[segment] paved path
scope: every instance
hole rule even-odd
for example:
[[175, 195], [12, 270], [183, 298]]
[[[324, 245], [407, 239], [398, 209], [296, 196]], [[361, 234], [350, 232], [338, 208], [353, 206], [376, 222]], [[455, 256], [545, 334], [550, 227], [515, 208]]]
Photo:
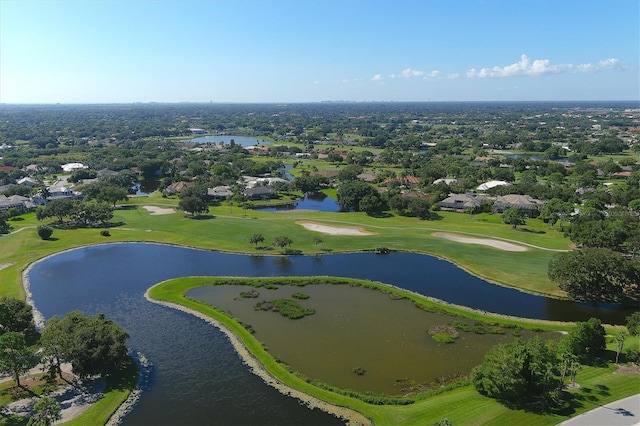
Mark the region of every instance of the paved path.
[[582, 414], [559, 424], [563, 426], [631, 426], [640, 425], [640, 393], [636, 395], [612, 402]]

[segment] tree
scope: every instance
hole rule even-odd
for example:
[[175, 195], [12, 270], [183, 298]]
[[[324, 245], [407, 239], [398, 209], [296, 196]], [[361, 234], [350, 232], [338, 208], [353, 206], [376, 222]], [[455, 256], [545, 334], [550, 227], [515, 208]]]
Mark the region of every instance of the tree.
[[107, 185], [102, 187], [97, 195], [96, 199], [99, 201], [103, 201], [113, 205], [114, 209], [115, 208], [117, 201], [128, 201], [127, 189], [113, 185]]
[[524, 225], [525, 221], [525, 217], [522, 211], [517, 207], [511, 207], [503, 211], [502, 216], [502, 221], [506, 224], [512, 225], [512, 229], [517, 229], [517, 226]]
[[65, 217], [70, 215], [74, 208], [73, 200], [64, 198], [62, 199], [55, 199], [48, 202], [45, 206], [38, 209], [36, 213], [36, 218], [39, 220], [43, 220], [50, 217], [57, 217], [59, 222], [62, 223]]
[[37, 335], [33, 318], [32, 307], [21, 299], [11, 298], [4, 295], [0, 300], [0, 335], [9, 332], [16, 332], [23, 333], [28, 340]]
[[197, 197], [186, 197], [181, 199], [180, 200], [178, 206], [180, 209], [192, 215], [196, 215], [202, 213], [208, 212], [208, 207], [204, 201]]
[[301, 192], [306, 193], [317, 190], [323, 185], [326, 185], [328, 182], [327, 178], [316, 174], [312, 175], [308, 173], [305, 173], [301, 176], [296, 177], [293, 183], [296, 188]]
[[499, 344], [495, 346], [486, 354], [482, 364], [474, 368], [471, 373], [471, 381], [478, 392], [495, 399], [508, 406], [517, 406], [532, 402], [545, 402], [555, 389], [557, 381], [557, 354], [538, 337], [525, 342], [519, 339], [505, 344]]
[[573, 354], [577, 356], [580, 361], [587, 362], [593, 361], [603, 355], [606, 348], [605, 330], [598, 318], [591, 318], [585, 322], [577, 322], [574, 328], [572, 328], [566, 336], [564, 342], [568, 350]]
[[631, 336], [636, 336], [640, 335], [640, 311], [637, 311], [626, 317], [626, 327], [628, 331]]
[[319, 236], [314, 236], [312, 239], [312, 241], [316, 247], [321, 244], [323, 243], [323, 238]]
[[355, 180], [346, 182], [341, 185], [337, 192], [337, 202], [340, 206], [341, 210], [346, 211], [352, 210], [356, 211], [360, 211], [360, 202], [364, 197], [369, 196], [379, 197], [377, 191], [370, 185], [364, 182]]
[[277, 247], [286, 248], [284, 247], [289, 247], [293, 242], [289, 237], [285, 236], [276, 236], [274, 240], [274, 245]]
[[122, 361], [126, 358], [127, 352], [125, 341], [129, 337], [127, 332], [114, 322], [108, 319], [102, 313], [95, 316], [85, 316], [81, 311], [72, 311], [63, 318], [52, 320], [43, 331], [43, 351], [47, 356], [50, 367], [59, 371], [58, 366], [61, 359], [71, 363], [74, 373], [82, 379], [94, 375], [106, 375], [116, 370]]
[[62, 321], [61, 317], [55, 316], [48, 321], [46, 326], [42, 331], [40, 340], [41, 354], [41, 360], [48, 368], [52, 375], [56, 372], [61, 379], [62, 373], [61, 365], [64, 361], [66, 356], [71, 349], [73, 338], [73, 332], [74, 322], [71, 320]]
[[37, 228], [37, 232], [39, 236], [42, 240], [47, 240], [51, 237], [53, 233], [53, 229], [51, 227], [43, 225], [39, 225]]
[[421, 219], [427, 219], [431, 218], [432, 214], [431, 210], [431, 204], [428, 200], [424, 199], [416, 198], [410, 198], [407, 205], [408, 213], [412, 216], [417, 217]]
[[34, 405], [35, 414], [28, 419], [27, 426], [50, 426], [62, 418], [61, 411], [61, 407], [55, 399], [50, 397], [42, 397]]
[[6, 233], [10, 230], [11, 226], [7, 223], [7, 218], [8, 220], [7, 214], [4, 212], [0, 211], [0, 233]]
[[258, 244], [262, 243], [265, 240], [262, 234], [253, 234], [250, 238], [249, 242], [252, 244], [254, 244], [256, 249], [258, 248]]
[[622, 330], [617, 334], [615, 338], [616, 342], [616, 356], [615, 363], [618, 364], [619, 358], [619, 356], [622, 351], [624, 347], [624, 344], [626, 339], [629, 335], [626, 331]]
[[637, 303], [639, 296], [638, 284], [640, 280], [640, 269], [637, 262], [626, 258], [621, 254], [602, 248], [584, 248], [579, 250], [555, 254], [549, 262], [548, 275], [551, 281], [557, 284], [573, 298], [577, 300], [596, 302], [608, 302]]
[[33, 351], [26, 344], [25, 338], [24, 334], [17, 332], [7, 332], [0, 336], [0, 372], [7, 374], [11, 374], [17, 386], [21, 386], [20, 380], [20, 376], [36, 365], [36, 360]]
[[383, 204], [379, 196], [377, 195], [367, 195], [361, 198], [359, 203], [358, 210], [366, 212], [368, 216], [373, 216], [377, 214], [382, 210]]

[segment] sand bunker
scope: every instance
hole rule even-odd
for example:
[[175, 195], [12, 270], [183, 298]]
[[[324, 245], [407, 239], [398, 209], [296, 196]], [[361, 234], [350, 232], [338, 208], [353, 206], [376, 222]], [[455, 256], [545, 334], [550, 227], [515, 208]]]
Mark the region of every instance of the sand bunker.
[[155, 206], [144, 206], [142, 207], [149, 211], [151, 215], [162, 215], [175, 213], [175, 210], [171, 208], [163, 208]]
[[333, 235], [345, 235], [354, 236], [371, 235], [375, 235], [375, 233], [369, 232], [363, 230], [359, 227], [337, 227], [325, 225], [320, 224], [311, 222], [295, 222], [302, 226], [306, 229], [312, 231]]
[[435, 233], [432, 235], [439, 237], [447, 239], [453, 241], [463, 243], [483, 245], [488, 246], [502, 250], [515, 252], [519, 252], [528, 251], [527, 247], [503, 241], [492, 239], [488, 239], [468, 237], [464, 237], [456, 235], [445, 233]]

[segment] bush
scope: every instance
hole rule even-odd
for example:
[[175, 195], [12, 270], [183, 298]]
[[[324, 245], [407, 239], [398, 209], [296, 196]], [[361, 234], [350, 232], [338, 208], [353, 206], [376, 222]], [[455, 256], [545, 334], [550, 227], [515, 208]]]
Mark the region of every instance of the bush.
[[43, 225], [39, 225], [37, 228], [37, 232], [39, 236], [42, 240], [47, 240], [51, 237], [53, 233], [53, 229], [47, 226]]
[[640, 350], [630, 349], [625, 353], [625, 357], [627, 362], [636, 363], [640, 362]]
[[109, 231], [110, 230], [103, 230], [100, 232], [100, 236], [101, 235], [105, 237], [109, 237], [111, 235]]

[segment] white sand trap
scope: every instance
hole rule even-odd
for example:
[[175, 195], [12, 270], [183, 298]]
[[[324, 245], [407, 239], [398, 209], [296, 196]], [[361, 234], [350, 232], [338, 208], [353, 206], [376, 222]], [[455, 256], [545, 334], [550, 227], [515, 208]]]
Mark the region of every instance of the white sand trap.
[[371, 235], [375, 235], [375, 233], [364, 231], [359, 227], [337, 227], [325, 225], [320, 224], [311, 222], [295, 222], [302, 226], [306, 229], [312, 231], [333, 235], [343, 235], [356, 236]]
[[529, 249], [523, 246], [503, 241], [491, 239], [474, 238], [470, 237], [464, 237], [456, 235], [445, 233], [435, 233], [432, 235], [439, 237], [447, 239], [453, 241], [463, 243], [483, 245], [488, 246], [502, 250], [516, 252], [521, 252], [526, 251]]
[[0, 270], [4, 269], [5, 268], [9, 267], [13, 265], [13, 263], [1, 263], [0, 266]]
[[155, 206], [144, 206], [142, 207], [149, 211], [151, 215], [162, 215], [171, 214], [175, 213], [175, 210], [171, 208], [163, 208]]

